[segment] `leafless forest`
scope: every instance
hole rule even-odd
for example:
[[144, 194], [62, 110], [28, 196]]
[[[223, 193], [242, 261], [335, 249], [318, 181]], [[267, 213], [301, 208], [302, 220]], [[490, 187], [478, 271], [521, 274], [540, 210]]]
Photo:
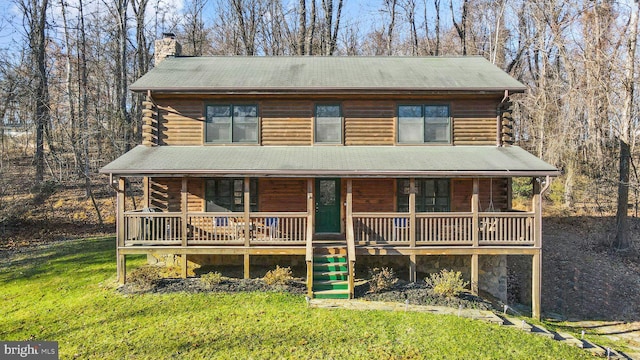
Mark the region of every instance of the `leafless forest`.
[[[94, 200], [94, 190], [108, 182], [96, 170], [140, 142], [142, 98], [128, 91], [130, 84], [153, 67], [153, 42], [163, 32], [174, 32], [183, 46], [183, 55], [291, 56], [296, 55], [351, 56], [356, 55], [404, 56], [478, 55], [485, 57], [528, 86], [528, 92], [515, 98], [513, 142], [562, 169], [563, 175], [554, 181], [548, 200], [564, 212], [596, 214], [636, 214], [638, 197], [638, 152], [635, 146], [639, 133], [638, 71], [637, 41], [639, 0], [275, 0], [186, 0], [178, 7], [169, 0], [13, 0], [2, 15], [0, 31], [10, 35], [1, 43], [0, 76], [0, 211], [10, 208], [21, 185], [59, 184], [79, 186], [96, 210], [108, 211]], [[615, 247], [628, 247], [623, 216], [619, 216]], [[5, 176], [21, 163], [31, 169], [26, 177]], [[514, 187], [515, 194], [527, 189], [522, 183]]]

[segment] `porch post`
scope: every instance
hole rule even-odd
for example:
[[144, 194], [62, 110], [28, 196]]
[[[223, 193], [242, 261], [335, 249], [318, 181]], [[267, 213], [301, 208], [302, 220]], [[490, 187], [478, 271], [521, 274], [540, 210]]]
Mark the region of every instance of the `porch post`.
[[478, 294], [479, 280], [479, 256], [477, 253], [473, 253], [471, 257], [471, 292], [476, 295]]
[[246, 177], [244, 179], [244, 200], [243, 198], [244, 204], [244, 225], [245, 243], [244, 243], [246, 247], [250, 246], [250, 228], [251, 230], [250, 223], [250, 178]]
[[473, 247], [479, 247], [479, 178], [473, 178], [473, 186], [471, 202], [472, 220], [472, 237]]
[[354, 286], [355, 268], [355, 247], [351, 247], [354, 241], [353, 220], [353, 190], [352, 179], [348, 177], [346, 187], [346, 227], [351, 227], [345, 229], [347, 244], [348, 268], [348, 280], [349, 298], [353, 298], [355, 285]]
[[117, 181], [118, 181], [116, 200], [116, 211], [117, 215], [116, 228], [117, 237], [116, 242], [117, 264], [117, 279], [118, 283], [123, 284], [126, 282], [126, 258], [124, 254], [121, 254], [120, 250], [125, 244], [125, 179], [120, 177]]
[[314, 209], [315, 209], [313, 196], [314, 184], [314, 180], [311, 178], [307, 178], [307, 214], [306, 249], [307, 278], [307, 292], [309, 297], [313, 297], [313, 245], [312, 247], [314, 228]]
[[542, 258], [542, 252], [540, 248], [532, 257], [532, 317], [540, 321], [541, 315], [541, 280]]
[[[181, 208], [182, 212], [181, 221], [182, 224], [181, 229], [181, 244], [183, 248], [187, 248], [187, 236], [188, 228], [187, 224], [188, 220], [188, 185], [187, 178], [183, 176], [181, 183]], [[188, 267], [187, 256], [186, 252], [182, 254], [181, 274], [182, 278], [187, 278], [188, 272]]]
[[250, 277], [250, 256], [248, 252], [245, 252], [244, 255], [244, 279], [249, 279]]
[[145, 176], [144, 178], [143, 176], [143, 193], [144, 201], [143, 199], [144, 207], [149, 207], [151, 206], [150, 202], [150, 198], [149, 194], [150, 194], [149, 188], [150, 184], [149, 177]]
[[409, 210], [410, 214], [409, 223], [410, 232], [409, 233], [410, 247], [414, 248], [416, 245], [416, 189], [415, 178], [410, 178], [410, 182], [409, 205]]
[[[251, 237], [250, 210], [250, 178], [245, 176], [244, 181], [244, 200], [244, 229], [245, 239], [244, 244], [247, 249], [250, 245]], [[246, 248], [246, 251], [244, 255], [244, 278], [249, 280], [250, 276], [250, 256]]]
[[310, 178], [307, 181], [307, 226], [308, 226], [307, 230], [307, 234], [311, 240], [311, 237], [314, 232], [314, 218], [315, 208], [313, 196], [314, 184], [314, 179]]
[[350, 179], [347, 179], [346, 190], [346, 222], [349, 223], [349, 221], [352, 217], [353, 194], [352, 191], [352, 179], [348, 178]]
[[[416, 224], [416, 185], [415, 178], [410, 178], [409, 207], [409, 234], [410, 248], [416, 248], [416, 235], [417, 231]], [[409, 281], [414, 282], [417, 280], [416, 262], [416, 254], [410, 254], [409, 259]]]
[[537, 248], [536, 252], [532, 257], [532, 317], [538, 319], [541, 317], [541, 304], [542, 252], [542, 215], [541, 192], [541, 185], [537, 178], [532, 178], [533, 186], [532, 209], [534, 213], [534, 225], [533, 229], [534, 233], [534, 247]]

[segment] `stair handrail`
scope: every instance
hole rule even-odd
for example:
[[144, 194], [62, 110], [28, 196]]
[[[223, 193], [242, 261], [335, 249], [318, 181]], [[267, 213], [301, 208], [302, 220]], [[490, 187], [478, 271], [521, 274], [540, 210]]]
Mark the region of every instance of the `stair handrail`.
[[[313, 229], [312, 224], [309, 218], [307, 225], [306, 238], [306, 242], [305, 246], [306, 248], [305, 259], [307, 266], [307, 291], [310, 298], [313, 296]], [[311, 216], [308, 217], [311, 218]]]
[[353, 226], [353, 216], [347, 216], [346, 225], [347, 256], [348, 258], [348, 268], [349, 272], [348, 281], [349, 297], [354, 299], [355, 289], [354, 281], [355, 275], [355, 264], [356, 260], [355, 241]]

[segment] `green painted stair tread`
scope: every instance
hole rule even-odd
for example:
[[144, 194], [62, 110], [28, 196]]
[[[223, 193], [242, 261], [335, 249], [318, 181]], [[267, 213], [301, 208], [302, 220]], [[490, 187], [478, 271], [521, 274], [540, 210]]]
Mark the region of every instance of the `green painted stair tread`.
[[323, 272], [334, 271], [348, 272], [348, 266], [345, 264], [341, 264], [330, 263], [326, 264], [314, 264], [313, 267], [314, 272]]
[[313, 292], [314, 298], [325, 299], [348, 299], [349, 297], [349, 291], [347, 290], [321, 290], [319, 291], [315, 291]]
[[327, 255], [314, 255], [313, 259], [314, 263], [345, 263], [346, 265], [347, 260], [345, 256]]
[[337, 281], [320, 281], [314, 282], [313, 287], [313, 291], [326, 290], [348, 290], [348, 281], [344, 280], [339, 280]]
[[[314, 279], [321, 280], [347, 280], [348, 275], [348, 271], [326, 271], [320, 272], [314, 271], [313, 276]], [[344, 277], [344, 279], [336, 279], [330, 277]]]
[[348, 281], [346, 280], [314, 280], [314, 285], [317, 284], [321, 285], [324, 284], [330, 284], [328, 283], [335, 284], [343, 284], [348, 285]]

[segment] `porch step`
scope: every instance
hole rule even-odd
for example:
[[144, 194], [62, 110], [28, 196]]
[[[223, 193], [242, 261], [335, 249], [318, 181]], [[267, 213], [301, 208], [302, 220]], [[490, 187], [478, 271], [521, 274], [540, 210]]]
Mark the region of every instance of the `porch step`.
[[344, 280], [320, 280], [314, 282], [314, 289], [319, 290], [317, 291], [328, 290], [347, 290], [348, 292], [348, 281]]
[[349, 272], [347, 263], [346, 248], [342, 245], [326, 245], [314, 248], [313, 267], [313, 283], [312, 292], [314, 298], [329, 299], [347, 299], [350, 297], [349, 286]]
[[340, 262], [322, 263], [318, 263], [314, 262], [313, 269], [314, 267], [314, 272], [347, 272], [348, 270], [348, 266], [346, 262]]
[[319, 247], [315, 247], [314, 250], [314, 257], [325, 255], [345, 255], [346, 257], [347, 251], [346, 246], [321, 246]]
[[349, 299], [349, 291], [347, 290], [320, 290], [318, 291], [314, 291], [314, 298], [323, 299]]
[[335, 254], [327, 254], [323, 255], [317, 254], [313, 256], [314, 262], [315, 263], [342, 263], [346, 264], [346, 257], [339, 256], [335, 256]]

